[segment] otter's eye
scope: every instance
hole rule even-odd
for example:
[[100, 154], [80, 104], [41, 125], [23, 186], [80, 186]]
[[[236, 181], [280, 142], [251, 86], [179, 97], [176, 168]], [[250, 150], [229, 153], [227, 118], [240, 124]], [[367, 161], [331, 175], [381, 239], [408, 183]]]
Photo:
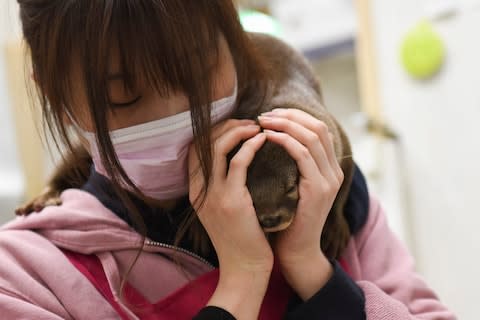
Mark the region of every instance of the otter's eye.
[[286, 194], [291, 194], [297, 192], [298, 185], [296, 184], [292, 185], [286, 192]]

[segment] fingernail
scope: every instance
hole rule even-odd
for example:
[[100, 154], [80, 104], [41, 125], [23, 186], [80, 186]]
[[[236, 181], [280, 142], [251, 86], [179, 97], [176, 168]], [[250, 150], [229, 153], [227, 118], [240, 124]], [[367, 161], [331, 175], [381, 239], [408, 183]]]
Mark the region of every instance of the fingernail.
[[260, 117], [261, 116], [268, 117], [268, 116], [272, 116], [275, 114], [271, 111], [269, 111], [267, 112], [261, 113]]
[[277, 132], [272, 130], [266, 129], [265, 129], [262, 131], [266, 134], [274, 134]]
[[272, 122], [273, 120], [273, 118], [268, 115], [263, 115], [262, 113], [262, 115], [258, 117], [258, 120], [262, 122]]
[[283, 112], [284, 112], [285, 109], [283, 108], [276, 108], [272, 110], [271, 113], [275, 114], [279, 114]]
[[262, 132], [258, 134], [254, 137], [254, 138], [258, 140], [259, 140], [265, 137], [266, 135], [266, 134]]

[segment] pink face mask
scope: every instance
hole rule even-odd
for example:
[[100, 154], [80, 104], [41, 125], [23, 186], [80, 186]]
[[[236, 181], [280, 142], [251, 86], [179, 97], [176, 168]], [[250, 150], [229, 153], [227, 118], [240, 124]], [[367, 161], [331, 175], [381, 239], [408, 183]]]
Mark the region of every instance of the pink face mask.
[[[189, 147], [193, 140], [193, 132], [190, 111], [186, 111], [166, 118], [110, 132], [113, 145], [118, 158], [126, 173], [136, 186], [148, 197], [159, 200], [164, 200], [177, 198], [188, 193], [188, 164], [187, 159]], [[216, 123], [227, 118], [234, 109], [237, 96], [237, 84], [235, 88], [233, 95], [212, 103], [212, 123]], [[95, 133], [82, 131], [82, 135], [89, 141], [91, 155], [96, 171], [103, 175], [108, 176], [100, 158]]]

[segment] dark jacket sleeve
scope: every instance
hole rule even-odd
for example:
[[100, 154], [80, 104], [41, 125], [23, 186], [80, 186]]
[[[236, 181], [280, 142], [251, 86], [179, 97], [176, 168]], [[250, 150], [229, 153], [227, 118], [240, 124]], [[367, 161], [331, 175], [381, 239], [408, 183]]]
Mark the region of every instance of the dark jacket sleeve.
[[361, 320], [366, 319], [365, 308], [365, 298], [363, 292], [347, 274], [343, 270], [336, 262], [333, 264], [334, 272], [327, 284], [311, 298], [303, 303], [297, 295], [290, 303], [285, 318], [286, 320], [313, 319], [322, 319], [326, 320], [331, 319], [339, 320], [343, 319], [356, 320]]
[[208, 306], [204, 308], [192, 319], [195, 320], [236, 320], [235, 317], [225, 310], [221, 308], [212, 306]]

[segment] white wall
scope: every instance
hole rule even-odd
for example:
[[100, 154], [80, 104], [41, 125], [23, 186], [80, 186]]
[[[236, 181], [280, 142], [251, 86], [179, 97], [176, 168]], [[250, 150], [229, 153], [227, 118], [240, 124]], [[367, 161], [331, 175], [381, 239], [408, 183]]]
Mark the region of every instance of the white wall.
[[[404, 33], [418, 21], [424, 8], [430, 4], [442, 1], [412, 0], [372, 0], [376, 50], [379, 66], [379, 78], [382, 104], [387, 121], [401, 134], [405, 166], [409, 169], [405, 173], [409, 182], [413, 231], [419, 269], [448, 305], [458, 313], [459, 319], [473, 320], [478, 318], [477, 298], [479, 285], [478, 268], [480, 261], [480, 205], [479, 201], [480, 161], [480, 92], [478, 76], [480, 72], [480, 39], [477, 34], [480, 27], [480, 8], [465, 10], [450, 18], [434, 24], [445, 42], [447, 49], [447, 62], [440, 74], [429, 81], [416, 81], [407, 76], [399, 62], [399, 46]], [[459, 4], [473, 1], [448, 1]]]
[[20, 31], [17, 14], [17, 5], [15, 0], [2, 0], [0, 3], [0, 115], [0, 212], [0, 223], [13, 217], [13, 210], [22, 195], [23, 184], [18, 159], [14, 134], [13, 121], [10, 101], [7, 89], [7, 85], [5, 59], [5, 46], [7, 42], [19, 37]]

